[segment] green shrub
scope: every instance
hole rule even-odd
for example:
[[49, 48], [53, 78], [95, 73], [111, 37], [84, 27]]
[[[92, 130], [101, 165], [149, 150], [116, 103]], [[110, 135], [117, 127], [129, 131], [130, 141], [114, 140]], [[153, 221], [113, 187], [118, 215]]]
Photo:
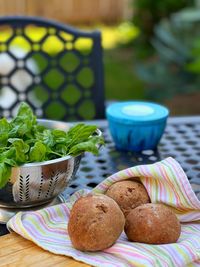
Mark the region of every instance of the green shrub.
[[180, 93], [190, 93], [200, 89], [200, 9], [192, 9], [190, 8], [172, 15], [169, 19], [163, 19], [154, 29], [155, 36], [152, 41], [152, 44], [155, 50], [155, 57], [142, 64], [138, 65], [137, 70], [142, 80], [146, 81], [148, 89], [147, 93], [147, 97], [156, 100], [160, 100], [168, 98]]
[[154, 27], [159, 21], [163, 18], [169, 17], [169, 15], [185, 7], [193, 5], [194, 0], [177, 0], [179, 1], [173, 0], [134, 0], [133, 3], [133, 7], [134, 11], [133, 20], [134, 24], [139, 27], [141, 33], [138, 39], [136, 44], [140, 44], [139, 45], [140, 50], [144, 49], [143, 54], [146, 54], [151, 48], [151, 44], [150, 42], [153, 35]]

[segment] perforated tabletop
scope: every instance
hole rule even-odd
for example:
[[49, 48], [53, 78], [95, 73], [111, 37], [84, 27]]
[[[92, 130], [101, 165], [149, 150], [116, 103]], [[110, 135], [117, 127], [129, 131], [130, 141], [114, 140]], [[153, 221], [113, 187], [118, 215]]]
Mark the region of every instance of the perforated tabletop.
[[[154, 163], [155, 162], [170, 156], [174, 158], [179, 162], [186, 173], [194, 191], [200, 200], [200, 116], [195, 117], [191, 117], [169, 118], [167, 125], [166, 130], [156, 151], [147, 150], [140, 153], [124, 152], [117, 151], [110, 135], [107, 122], [106, 120], [95, 121], [90, 123], [98, 125], [101, 130], [102, 130], [106, 143], [105, 147], [102, 147], [98, 156], [94, 156], [87, 152], [81, 161], [81, 163], [76, 178], [70, 186], [64, 193], [65, 197], [77, 190], [83, 188], [88, 188], [90, 189], [94, 187], [104, 179], [110, 175], [122, 169], [140, 164]], [[0, 234], [3, 234], [3, 230], [5, 233], [5, 226], [0, 226]]]
[[149, 150], [143, 151], [140, 153], [126, 152], [116, 151], [115, 146], [110, 135], [107, 122], [105, 121], [95, 121], [102, 131], [107, 144], [101, 148], [99, 156], [94, 156], [88, 153], [87, 152], [81, 162], [77, 177], [65, 192], [66, 194], [70, 194], [81, 188], [91, 188], [95, 186], [110, 175], [120, 170], [140, 164], [146, 164], [158, 161], [170, 156], [177, 160], [185, 171], [192, 186], [199, 199], [200, 199], [200, 116], [192, 117], [169, 118], [167, 125], [166, 130], [156, 151]]

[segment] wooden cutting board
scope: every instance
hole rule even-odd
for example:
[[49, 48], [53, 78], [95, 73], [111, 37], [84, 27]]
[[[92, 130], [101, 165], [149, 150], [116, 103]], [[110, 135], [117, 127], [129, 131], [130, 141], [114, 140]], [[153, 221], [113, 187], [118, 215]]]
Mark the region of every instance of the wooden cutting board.
[[64, 256], [56, 255], [42, 249], [34, 244], [33, 242], [29, 241], [14, 233], [13, 233], [0, 237], [0, 266], [13, 267], [48, 267], [52, 266], [53, 267], [57, 266], [62, 267], [66, 266], [73, 267], [88, 267], [89, 265], [76, 261], [71, 258]]

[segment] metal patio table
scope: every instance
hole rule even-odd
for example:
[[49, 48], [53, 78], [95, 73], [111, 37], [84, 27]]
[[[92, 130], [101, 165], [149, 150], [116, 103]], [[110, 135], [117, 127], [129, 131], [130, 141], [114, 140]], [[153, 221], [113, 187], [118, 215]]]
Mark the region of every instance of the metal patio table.
[[[105, 146], [101, 148], [98, 156], [94, 156], [89, 153], [85, 153], [85, 155], [82, 159], [76, 178], [73, 182], [63, 194], [65, 197], [82, 188], [88, 188], [90, 189], [94, 187], [99, 183], [110, 175], [120, 170], [137, 165], [154, 163], [170, 156], [174, 158], [179, 162], [186, 173], [194, 191], [200, 200], [200, 116], [192, 116], [188, 117], [172, 117], [168, 119], [167, 126], [164, 134], [156, 151], [148, 150], [138, 153], [117, 151], [110, 135], [107, 121], [103, 120], [91, 121], [86, 123], [96, 124], [102, 131], [106, 142]], [[0, 235], [7, 234], [6, 225], [0, 225]]]

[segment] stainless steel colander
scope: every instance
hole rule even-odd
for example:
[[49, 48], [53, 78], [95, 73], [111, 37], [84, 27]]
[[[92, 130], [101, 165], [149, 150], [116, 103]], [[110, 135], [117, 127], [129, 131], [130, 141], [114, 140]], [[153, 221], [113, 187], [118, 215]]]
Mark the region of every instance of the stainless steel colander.
[[[12, 172], [9, 181], [5, 187], [0, 190], [0, 208], [24, 208], [31, 207], [44, 204], [51, 201], [61, 193], [67, 187], [69, 183], [74, 177], [79, 166], [82, 154], [76, 157], [68, 156], [52, 160], [39, 163], [33, 163], [25, 164], [19, 167], [12, 168]], [[38, 120], [39, 124], [43, 125], [48, 128], [54, 128], [58, 129], [67, 130], [70, 128], [71, 124], [61, 122], [46, 120]], [[97, 129], [97, 134], [101, 136], [101, 131]]]

